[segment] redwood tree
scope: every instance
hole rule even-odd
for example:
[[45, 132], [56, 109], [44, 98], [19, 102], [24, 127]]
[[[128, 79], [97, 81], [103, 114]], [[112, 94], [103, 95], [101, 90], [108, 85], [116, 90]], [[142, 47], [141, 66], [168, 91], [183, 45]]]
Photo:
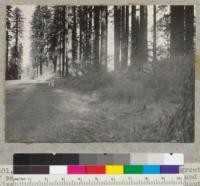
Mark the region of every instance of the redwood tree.
[[99, 70], [100, 65], [99, 54], [99, 38], [100, 22], [100, 8], [99, 6], [95, 6], [94, 9], [94, 66], [95, 70]]
[[173, 5], [172, 7], [171, 5], [171, 24], [170, 28], [171, 30], [170, 47], [170, 56], [172, 61], [176, 61], [177, 57], [181, 57], [184, 53], [184, 6]]
[[120, 6], [114, 6], [114, 70], [117, 71], [119, 70], [119, 65], [120, 49], [120, 24], [121, 20], [119, 19], [121, 19], [120, 12], [121, 14]]

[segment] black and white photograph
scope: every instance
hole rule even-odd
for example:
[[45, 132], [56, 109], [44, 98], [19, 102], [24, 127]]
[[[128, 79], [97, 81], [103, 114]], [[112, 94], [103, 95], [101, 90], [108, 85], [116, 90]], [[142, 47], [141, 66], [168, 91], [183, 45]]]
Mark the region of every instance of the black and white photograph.
[[195, 88], [195, 45], [196, 41], [195, 22], [195, 5], [123, 5], [95, 6], [89, 5], [85, 6], [53, 5], [8, 5], [6, 9], [6, 26], [5, 95], [5, 141], [11, 143], [101, 143], [105, 142], [124, 143], [193, 143], [195, 138], [194, 110]]

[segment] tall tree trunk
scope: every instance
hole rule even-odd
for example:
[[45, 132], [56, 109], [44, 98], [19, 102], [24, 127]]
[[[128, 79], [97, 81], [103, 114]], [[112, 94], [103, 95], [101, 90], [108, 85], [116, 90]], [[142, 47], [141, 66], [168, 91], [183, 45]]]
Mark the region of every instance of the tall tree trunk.
[[74, 63], [77, 59], [77, 28], [76, 23], [77, 25], [76, 14], [76, 6], [73, 6], [73, 20], [72, 35], [72, 59]]
[[108, 61], [107, 63], [108, 55], [107, 56], [108, 52], [107, 50], [108, 44], [108, 8], [106, 5], [105, 10], [106, 8], [105, 12], [106, 10], [106, 16], [105, 14], [106, 18], [105, 17], [106, 21], [106, 23], [105, 27], [106, 25], [105, 36], [105, 47], [104, 45], [105, 49], [105, 57], [106, 55], [105, 60], [105, 67], [107, 71], [108, 69]]
[[88, 39], [89, 41], [88, 52], [90, 64], [91, 64], [92, 58], [92, 6], [90, 6], [89, 9], [89, 27], [88, 36], [89, 34]]
[[9, 52], [9, 34], [7, 29], [6, 34], [6, 64], [5, 69], [6, 67], [6, 73], [5, 71], [6, 75], [5, 73], [6, 77], [6, 81], [9, 77], [8, 76], [8, 62], [9, 56], [8, 58]]
[[123, 51], [123, 56], [124, 58], [122, 62], [122, 69], [126, 69], [128, 64], [128, 47], [129, 31], [129, 6], [126, 6], [125, 9], [124, 24], [124, 47], [122, 53]]
[[82, 58], [82, 32], [83, 18], [82, 13], [83, 15], [82, 7], [80, 7], [79, 10], [79, 20], [80, 18], [79, 25], [79, 38], [80, 36], [79, 43], [79, 59], [81, 62]]
[[170, 53], [171, 59], [174, 63], [178, 58], [181, 59], [184, 53], [184, 17], [184, 6], [180, 6], [174, 5], [172, 6], [171, 7], [171, 31], [170, 48]]
[[148, 59], [147, 41], [147, 6], [140, 6], [140, 41], [138, 42], [140, 42], [139, 46], [140, 44], [140, 49], [139, 53], [140, 57], [139, 56], [140, 61], [140, 65], [139, 70], [142, 70], [143, 68], [144, 63], [146, 63]]
[[[195, 131], [194, 120], [195, 120], [194, 115], [195, 103], [194, 99], [195, 85], [194, 60], [194, 20], [194, 10], [193, 6], [171, 6], [171, 34], [170, 49], [171, 58], [172, 62], [181, 62], [181, 63], [185, 60], [186, 63], [184, 65], [188, 64], [185, 68], [182, 80], [182, 84], [180, 88], [181, 89], [182, 103], [179, 107], [174, 118], [170, 124], [171, 128], [168, 133], [173, 135], [172, 131], [178, 128], [180, 133], [182, 133], [180, 142], [189, 143], [194, 142]], [[185, 18], [185, 23], [184, 21]], [[184, 55], [185, 52], [185, 57]]]
[[131, 66], [133, 66], [135, 61], [136, 61], [136, 41], [138, 37], [138, 33], [136, 27], [137, 25], [136, 18], [137, 20], [136, 15], [136, 6], [132, 6], [131, 17]]
[[44, 74], [43, 73], [43, 63], [41, 57], [40, 58], [40, 75]]
[[90, 28], [91, 27], [90, 23], [91, 25], [90, 20], [90, 15], [91, 7], [89, 6], [87, 6], [87, 8], [85, 16], [85, 24], [86, 22], [85, 27], [85, 49], [86, 57], [85, 55], [86, 63], [86, 67], [88, 67], [88, 64], [90, 60], [90, 31], [91, 33]]
[[62, 69], [61, 58], [62, 48], [61, 44], [62, 46], [61, 35], [59, 35], [59, 73], [61, 78], [62, 74]]
[[9, 34], [11, 30], [11, 22], [10, 20], [12, 16], [12, 6], [7, 6], [6, 9], [6, 58], [5, 71], [6, 69], [5, 74], [5, 79], [8, 80], [9, 78], [9, 53], [10, 39]]
[[119, 6], [114, 6], [114, 70], [117, 71], [119, 70], [119, 66], [120, 50], [120, 24], [121, 20], [120, 20], [121, 18], [120, 11], [121, 13], [120, 8]]
[[64, 78], [65, 74], [65, 54], [66, 48], [65, 50], [66, 35], [66, 6], [63, 6], [62, 9], [62, 28], [63, 26], [62, 31], [62, 75]]
[[153, 10], [153, 61], [156, 62], [157, 61], [156, 52], [156, 45], [157, 47], [156, 40], [157, 36], [156, 23], [156, 16], [157, 18], [156, 13], [156, 5], [154, 5]]
[[94, 9], [94, 64], [95, 70], [99, 70], [100, 63], [99, 58], [99, 31], [100, 27], [99, 20], [100, 8], [99, 6], [95, 6]]
[[134, 63], [135, 64], [131, 67], [135, 67], [137, 70], [141, 70], [140, 69], [139, 67], [141, 63], [140, 60], [140, 49], [141, 51], [140, 46], [141, 48], [140, 37], [141, 37], [140, 34], [140, 26], [139, 19], [137, 16], [136, 20], [135, 31], [135, 38], [134, 36], [135, 40], [135, 45], [134, 49], [135, 49], [134, 55], [135, 53], [134, 60], [135, 58]]
[[120, 35], [121, 51], [121, 58], [120, 65], [120, 69], [122, 69], [125, 59], [125, 58], [124, 54], [125, 55], [124, 51], [125, 47], [125, 23], [126, 17], [125, 10], [125, 6], [122, 6], [121, 9], [121, 20], [120, 31]]
[[57, 56], [53, 57], [53, 63], [54, 69], [54, 73], [56, 73], [57, 69]]
[[[67, 15], [67, 23], [66, 20], [66, 16], [65, 19], [65, 36], [67, 36], [67, 38], [65, 37], [64, 36], [66, 44], [65, 45], [65, 76], [68, 77], [69, 75], [69, 60], [68, 55], [69, 39], [69, 7], [65, 7], [66, 11], [65, 12], [65, 16]], [[66, 12], [67, 10], [67, 13]]]
[[185, 6], [185, 55], [189, 57], [189, 60], [190, 58], [193, 63], [194, 60], [194, 34], [195, 30], [194, 25], [194, 6]]
[[105, 70], [107, 69], [107, 6], [103, 6], [101, 9], [101, 63]]
[[100, 54], [100, 59], [99, 60], [102, 68], [103, 64], [103, 59], [102, 61], [103, 55], [103, 31], [102, 33], [103, 27], [103, 19], [102, 21], [103, 17], [102, 14], [103, 16], [103, 6], [100, 6], [100, 35], [99, 33], [100, 37], [100, 52], [99, 50]]
[[82, 18], [82, 52], [83, 60], [82, 64], [83, 62], [83, 66], [84, 70], [86, 68], [87, 56], [87, 41], [88, 43], [87, 38], [87, 24], [88, 24], [87, 20], [88, 22], [87, 17], [87, 7], [83, 7]]
[[194, 6], [185, 6], [185, 54], [186, 62], [189, 63], [187, 77], [185, 74], [184, 86], [183, 90], [185, 91], [183, 93], [184, 97], [183, 98], [185, 102], [185, 104], [183, 107], [186, 111], [184, 119], [185, 122], [182, 124], [182, 128], [184, 128], [187, 133], [185, 131], [184, 139], [185, 141], [194, 142], [195, 130], [194, 122], [195, 120], [194, 112], [195, 108], [195, 102], [194, 98], [195, 88], [195, 58], [194, 37], [195, 32], [194, 21]]
[[15, 64], [17, 65], [16, 74], [15, 74], [18, 80], [19, 73], [18, 68], [19, 63], [18, 65], [18, 62], [19, 58], [18, 43], [19, 29], [18, 31], [19, 27], [18, 29], [18, 23], [19, 19], [18, 21], [18, 15], [16, 15], [16, 28], [15, 33], [16, 31], [15, 35], [16, 33], [15, 38], [15, 56], [16, 54], [15, 59]]

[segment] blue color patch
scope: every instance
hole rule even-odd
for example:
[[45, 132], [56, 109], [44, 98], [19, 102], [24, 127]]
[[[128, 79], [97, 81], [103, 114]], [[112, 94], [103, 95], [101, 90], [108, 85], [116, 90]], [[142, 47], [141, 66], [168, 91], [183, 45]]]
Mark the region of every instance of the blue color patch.
[[142, 173], [147, 174], [160, 174], [160, 166], [154, 165], [144, 165], [143, 170], [144, 172]]

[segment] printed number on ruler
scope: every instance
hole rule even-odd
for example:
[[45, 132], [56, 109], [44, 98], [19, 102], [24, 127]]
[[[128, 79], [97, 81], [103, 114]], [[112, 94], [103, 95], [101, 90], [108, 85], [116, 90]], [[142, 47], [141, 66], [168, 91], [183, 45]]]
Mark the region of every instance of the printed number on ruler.
[[182, 174], [174, 175], [170, 174], [172, 175], [69, 175], [18, 175], [14, 175], [14, 186], [48, 186], [134, 186], [153, 186], [151, 185], [158, 186], [183, 186], [184, 180], [183, 176]]
[[2, 166], [1, 164], [0, 169], [0, 186], [9, 186], [13, 185], [13, 172], [12, 170], [13, 166], [7, 166], [9, 165]]

